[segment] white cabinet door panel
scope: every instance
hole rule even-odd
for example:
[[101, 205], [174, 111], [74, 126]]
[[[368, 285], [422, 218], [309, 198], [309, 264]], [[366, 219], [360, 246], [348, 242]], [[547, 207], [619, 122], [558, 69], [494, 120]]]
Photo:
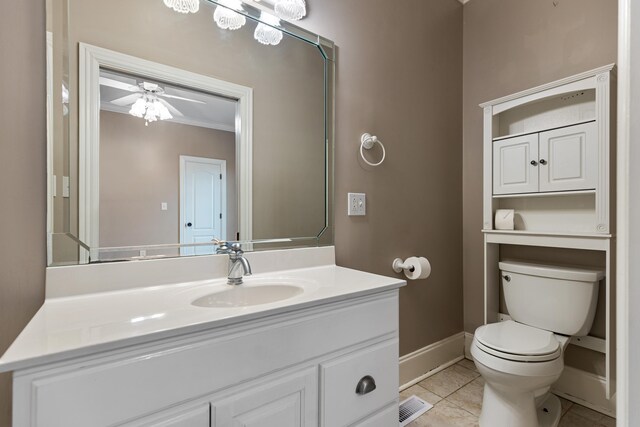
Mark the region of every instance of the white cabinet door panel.
[[317, 425], [318, 409], [318, 379], [316, 366], [275, 379], [258, 380], [239, 392], [235, 392], [229, 397], [213, 403], [212, 427], [308, 427]]
[[493, 194], [510, 194], [538, 192], [538, 168], [537, 164], [538, 144], [538, 133], [496, 141], [493, 144]]
[[583, 124], [540, 133], [539, 160], [540, 164], [539, 179], [541, 192], [583, 190], [596, 188], [598, 177], [598, 151], [596, 122]]

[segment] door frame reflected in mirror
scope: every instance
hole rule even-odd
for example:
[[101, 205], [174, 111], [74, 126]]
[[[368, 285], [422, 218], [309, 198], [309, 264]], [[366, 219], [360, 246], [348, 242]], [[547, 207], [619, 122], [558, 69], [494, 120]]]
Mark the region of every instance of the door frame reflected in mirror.
[[81, 250], [80, 264], [99, 261], [99, 199], [100, 183], [99, 179], [100, 145], [100, 68], [107, 69], [170, 83], [236, 100], [237, 104], [236, 111], [235, 129], [237, 174], [238, 225], [242, 240], [248, 241], [252, 240], [252, 194], [253, 92], [252, 88], [236, 84], [110, 50], [80, 42], [79, 49], [79, 216], [79, 240], [86, 243], [91, 249], [90, 255]]

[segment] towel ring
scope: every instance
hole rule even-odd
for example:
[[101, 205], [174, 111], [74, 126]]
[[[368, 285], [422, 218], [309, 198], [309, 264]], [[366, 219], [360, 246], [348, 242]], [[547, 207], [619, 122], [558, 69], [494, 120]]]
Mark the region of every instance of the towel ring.
[[[386, 155], [385, 147], [382, 143], [377, 137], [378, 136], [373, 136], [368, 133], [364, 133], [361, 137], [360, 154], [364, 162], [371, 166], [378, 166], [382, 164], [385, 159]], [[373, 163], [367, 160], [364, 155], [363, 148], [368, 150], [373, 147], [375, 143], [378, 143], [382, 149], [382, 158], [378, 163]]]

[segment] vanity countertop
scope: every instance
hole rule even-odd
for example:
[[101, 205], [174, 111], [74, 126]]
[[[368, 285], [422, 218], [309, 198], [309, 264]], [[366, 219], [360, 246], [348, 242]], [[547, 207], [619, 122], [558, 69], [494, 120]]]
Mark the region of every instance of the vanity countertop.
[[0, 359], [0, 372], [22, 369], [139, 344], [214, 328], [362, 296], [398, 288], [406, 284], [405, 280], [382, 276], [331, 265], [317, 267], [278, 271], [250, 276], [246, 281], [293, 282], [304, 288], [304, 292], [291, 298], [276, 302], [244, 307], [214, 308], [193, 306], [191, 302], [199, 297], [218, 291], [229, 289], [225, 278], [220, 278], [182, 283], [47, 299], [40, 309], [7, 351]]

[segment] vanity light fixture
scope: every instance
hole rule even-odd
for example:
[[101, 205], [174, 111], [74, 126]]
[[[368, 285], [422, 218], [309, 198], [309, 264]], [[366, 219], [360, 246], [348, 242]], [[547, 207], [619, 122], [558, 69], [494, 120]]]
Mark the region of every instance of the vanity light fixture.
[[254, 32], [254, 38], [263, 45], [276, 45], [280, 43], [283, 37], [283, 32], [273, 27], [280, 25], [280, 19], [277, 17], [263, 11], [260, 13], [260, 19], [262, 22], [258, 23]]
[[145, 122], [145, 126], [148, 126], [149, 122], [153, 122], [159, 120], [165, 120], [173, 118], [166, 106], [162, 104], [156, 95], [152, 94], [146, 94], [135, 101], [128, 113], [136, 117], [144, 118]]
[[282, 19], [290, 21], [296, 21], [302, 19], [306, 14], [306, 5], [305, 0], [277, 0], [274, 7], [274, 10], [278, 16]]
[[200, 5], [200, 0], [163, 0], [165, 5], [170, 8], [177, 12], [182, 13], [194, 13], [198, 12]]
[[236, 10], [242, 10], [242, 4], [240, 0], [219, 0], [220, 5], [215, 8], [214, 15], [214, 20], [220, 29], [224, 29], [235, 30], [241, 28], [246, 22], [245, 16], [235, 11]]

